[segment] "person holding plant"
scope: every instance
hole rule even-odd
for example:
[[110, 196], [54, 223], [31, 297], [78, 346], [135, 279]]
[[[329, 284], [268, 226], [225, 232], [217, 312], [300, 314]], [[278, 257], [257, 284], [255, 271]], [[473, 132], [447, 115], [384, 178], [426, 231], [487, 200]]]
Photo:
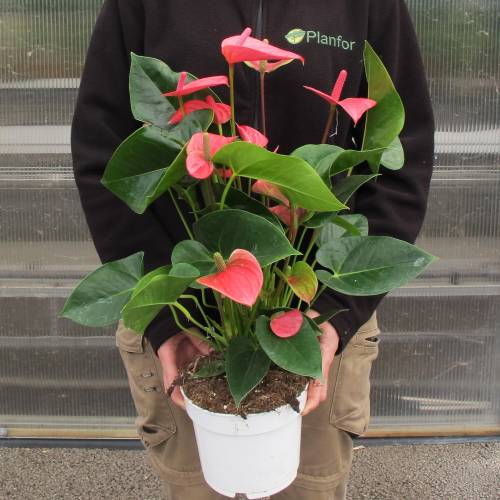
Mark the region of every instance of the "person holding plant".
[[[287, 255], [284, 266], [270, 265], [280, 283], [276, 286], [282, 305], [296, 306], [271, 318], [270, 329], [279, 337], [293, 336], [308, 318], [318, 318], [321, 359], [318, 376], [309, 384], [303, 422], [301, 460], [297, 480], [272, 498], [314, 500], [344, 498], [352, 457], [352, 436], [365, 432], [369, 418], [369, 374], [378, 349], [376, 308], [390, 287], [357, 295], [335, 282], [335, 257], [326, 257], [325, 222], [318, 202], [304, 192], [293, 193], [290, 180], [277, 189], [278, 162], [283, 172], [311, 164], [328, 184], [330, 175], [339, 174], [345, 188], [329, 199], [329, 215], [345, 207], [362, 216], [357, 222], [335, 219], [350, 234], [393, 237], [414, 244], [423, 223], [432, 173], [434, 122], [423, 67], [411, 20], [403, 0], [361, 0], [353, 10], [352, 1], [326, 2], [220, 0], [216, 3], [171, 1], [105, 0], [92, 34], [73, 118], [71, 139], [75, 178], [92, 237], [102, 262], [111, 262], [144, 251], [144, 271], [150, 272], [179, 256], [179, 244], [197, 221], [195, 197], [201, 196], [223, 211], [236, 190], [262, 198], [264, 206], [284, 228], [289, 242], [300, 251]], [[195, 500], [225, 498], [208, 487], [201, 472], [192, 425], [184, 411], [184, 398], [175, 382], [180, 370], [201, 355], [208, 355], [220, 344], [203, 339], [203, 322], [217, 326], [220, 316], [202, 317], [194, 304], [205, 303], [208, 311], [222, 310], [218, 301], [207, 303], [201, 285], [250, 308], [268, 285], [269, 273], [261, 257], [240, 248], [228, 256], [214, 255], [216, 267], [196, 278], [198, 285], [191, 295], [179, 299], [175, 308], [164, 307], [147, 324], [142, 338], [120, 320], [116, 336], [138, 414], [136, 424], [151, 463], [164, 481], [167, 498]], [[185, 158], [182, 167], [193, 180], [215, 179], [202, 193], [183, 190], [183, 200], [169, 190], [169, 196], [148, 195], [148, 202], [131, 202], [126, 188], [115, 198], [118, 180], [102, 174], [118, 145], [139, 128], [145, 142], [153, 140], [154, 127], [168, 130], [193, 123], [189, 139], [183, 139]], [[370, 89], [363, 70], [363, 43], [367, 40], [387, 69], [398, 93], [389, 90], [377, 100], [365, 97]], [[248, 155], [271, 155], [273, 170], [247, 182], [230, 152], [242, 149], [241, 141], [248, 143]], [[168, 89], [155, 93], [156, 107], [140, 97], [151, 96], [152, 70], [140, 55], [165, 61], [179, 73]], [[334, 271], [334, 275], [316, 272], [324, 288], [311, 287], [313, 277], [302, 279], [317, 263]], [[195, 129], [203, 109], [212, 112], [214, 133]], [[174, 310], [185, 311], [188, 321], [181, 330]], [[132, 84], [139, 92], [129, 108], [129, 70]], [[253, 284], [236, 286], [227, 276], [238, 269], [240, 282]], [[380, 124], [390, 122], [389, 129], [371, 126], [370, 109]], [[304, 255], [304, 262], [294, 274], [297, 253]], [[144, 162], [167, 161], [152, 153]], [[243, 323], [253, 326], [254, 317], [242, 315]], [[372, 170], [374, 165], [386, 167], [380, 177]], [[320, 250], [308, 265], [305, 261], [318, 246]], [[216, 86], [220, 101], [208, 89]], [[404, 120], [398, 92], [407, 115]], [[422, 255], [420, 266], [430, 262]], [[232, 308], [234, 322], [239, 317]]]

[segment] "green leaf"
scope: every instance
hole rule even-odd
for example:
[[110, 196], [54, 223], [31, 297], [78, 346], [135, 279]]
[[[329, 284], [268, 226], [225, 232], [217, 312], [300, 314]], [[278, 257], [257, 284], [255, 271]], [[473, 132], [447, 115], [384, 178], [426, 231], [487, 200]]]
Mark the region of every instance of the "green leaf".
[[196, 268], [202, 276], [210, 274], [215, 271], [216, 268], [213, 256], [205, 246], [197, 241], [189, 240], [185, 240], [178, 243], [174, 248], [172, 252], [171, 259], [172, 264], [186, 263]]
[[186, 153], [182, 143], [188, 140], [192, 133], [208, 128], [212, 113], [201, 115], [198, 111], [190, 114], [175, 128], [170, 133], [152, 125], [140, 128], [123, 141], [115, 151], [107, 165], [102, 180], [102, 184], [128, 205], [135, 213], [142, 214], [152, 202], [172, 186], [180, 181], [187, 173], [185, 166]]
[[[248, 195], [238, 189], [233, 188], [229, 188], [225, 201], [225, 206], [235, 209], [238, 209], [258, 215], [266, 219], [281, 228], [281, 224], [278, 218], [263, 205], [262, 203]], [[214, 192], [217, 200], [220, 201], [225, 186], [221, 184], [213, 184]]]
[[288, 256], [300, 254], [292, 246], [281, 229], [262, 217], [238, 209], [224, 209], [207, 214], [194, 223], [193, 228], [195, 238], [212, 252], [220, 252], [227, 260], [234, 249], [240, 248], [247, 250], [255, 256], [262, 267], [266, 266]]
[[146, 328], [164, 306], [174, 303], [190, 284], [193, 281], [199, 276], [198, 270], [188, 264], [175, 264], [167, 273], [167, 268], [153, 271], [144, 277], [143, 281], [139, 286], [139, 290], [124, 307], [122, 311], [123, 319], [126, 326], [137, 332], [143, 333]]
[[321, 325], [323, 323], [328, 321], [341, 312], [345, 312], [351, 310], [347, 308], [342, 309], [336, 308], [323, 313], [316, 317], [312, 319], [317, 326]]
[[335, 290], [348, 295], [360, 296], [382, 294], [397, 288], [409, 282], [419, 274], [432, 262], [438, 258], [411, 244], [393, 237], [383, 236], [355, 236], [346, 238], [335, 239], [321, 246], [316, 255], [317, 262], [324, 267], [330, 269], [333, 273], [322, 270], [315, 272], [322, 283]]
[[[170, 129], [176, 126], [168, 125], [168, 120], [178, 107], [178, 97], [167, 97], [160, 94], [175, 90], [181, 73], [175, 72], [164, 62], [156, 58], [138, 55], [131, 51], [131, 64], [129, 78], [129, 88], [132, 114], [136, 120], [152, 124], [163, 129]], [[187, 99], [204, 99], [209, 93], [218, 100], [214, 93], [208, 90], [204, 90], [190, 95]], [[188, 73], [186, 79], [186, 83], [196, 80], [196, 77]]]
[[375, 163], [378, 165], [381, 155], [385, 152], [385, 148], [381, 148], [373, 150], [345, 150], [339, 146], [324, 144], [309, 144], [301, 147], [292, 152], [292, 156], [297, 156], [305, 160], [313, 167], [326, 183], [330, 184], [331, 177], [341, 172], [354, 167], [366, 161], [370, 164]]
[[347, 207], [337, 200], [323, 180], [307, 162], [297, 157], [274, 153], [253, 144], [242, 141], [237, 141], [222, 147], [215, 155], [212, 161], [230, 167], [237, 175], [254, 179], [260, 179], [276, 184], [293, 203], [304, 208], [316, 211], [328, 211], [339, 210]]
[[378, 173], [378, 166], [380, 162], [380, 159], [386, 148], [379, 148], [372, 150], [346, 150], [337, 156], [333, 163], [330, 171], [330, 175], [335, 175], [350, 168], [352, 168], [366, 161], [371, 166], [374, 173]]
[[365, 41], [364, 56], [365, 71], [368, 84], [368, 98], [375, 100], [378, 104], [367, 112], [362, 150], [368, 150], [388, 147], [400, 133], [403, 128], [405, 117], [404, 108], [401, 98], [396, 90], [389, 74], [383, 63], [369, 43]]
[[134, 288], [143, 274], [143, 264], [144, 252], [138, 252], [128, 257], [105, 264], [86, 276], [76, 287], [70, 295], [59, 315], [86, 326], [107, 326], [119, 320], [122, 307], [126, 304], [132, 294]]
[[290, 275], [288, 277], [288, 283], [295, 294], [302, 300], [308, 303], [310, 303], [316, 294], [318, 287], [318, 280], [312, 268], [304, 261], [297, 261], [292, 267]]
[[317, 228], [321, 227], [326, 224], [335, 217], [338, 212], [320, 212], [316, 213], [311, 217], [307, 220], [302, 223], [305, 227], [313, 228]]
[[337, 197], [346, 203], [350, 198], [362, 185], [381, 174], [369, 174], [367, 175], [354, 175], [348, 176], [339, 180], [335, 185], [333, 190]]
[[315, 330], [311, 326], [308, 321], [304, 321], [301, 328], [297, 334], [292, 337], [286, 338], [281, 338], [275, 335], [270, 329], [269, 325], [270, 319], [265, 316], [258, 316], [256, 323], [256, 329], [255, 333], [262, 348], [273, 362], [277, 365], [286, 370], [301, 375], [316, 378], [322, 378], [322, 360], [320, 347]]
[[151, 280], [157, 276], [160, 275], [168, 274], [172, 268], [171, 264], [170, 265], [162, 266], [150, 272], [141, 278], [134, 287], [133, 292], [130, 298], [132, 299], [134, 297], [144, 288], [148, 285]]
[[191, 376], [194, 378], [209, 378], [217, 376], [222, 374], [226, 371], [224, 359], [211, 359], [207, 361], [205, 359], [202, 366]]
[[238, 407], [243, 399], [258, 385], [268, 372], [270, 365], [270, 359], [262, 349], [254, 347], [251, 339], [247, 336], [238, 336], [231, 341], [227, 349], [225, 366], [226, 374], [230, 390], [236, 405]]
[[334, 239], [351, 236], [368, 236], [368, 219], [363, 214], [349, 214], [347, 215], [342, 215], [334, 217], [331, 222], [324, 225], [321, 230], [320, 235], [317, 241], [318, 246], [321, 246]]
[[330, 186], [331, 169], [336, 159], [344, 152], [343, 148], [334, 145], [324, 144], [309, 144], [300, 147], [294, 150], [291, 155], [301, 158], [311, 165], [325, 182]]
[[401, 141], [400, 141], [399, 137], [396, 137], [389, 146], [384, 152], [381, 159], [381, 164], [385, 167], [392, 170], [397, 170], [401, 169], [404, 165], [405, 160], [405, 156]]

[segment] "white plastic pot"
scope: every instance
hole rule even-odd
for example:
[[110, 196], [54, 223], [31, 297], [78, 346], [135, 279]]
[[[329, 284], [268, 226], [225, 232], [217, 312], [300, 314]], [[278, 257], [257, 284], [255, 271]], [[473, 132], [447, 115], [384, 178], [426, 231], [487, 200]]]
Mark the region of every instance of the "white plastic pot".
[[[234, 498], [237, 493], [246, 495], [248, 499], [256, 499], [272, 495], [284, 489], [293, 482], [297, 474], [300, 456], [301, 425], [302, 417], [288, 404], [271, 411], [257, 414], [249, 414], [245, 420], [240, 416], [212, 412], [195, 405], [180, 388], [185, 399], [187, 412], [193, 422], [201, 464], [205, 480], [214, 490], [223, 495]], [[304, 407], [307, 394], [306, 390], [298, 397], [301, 411]]]

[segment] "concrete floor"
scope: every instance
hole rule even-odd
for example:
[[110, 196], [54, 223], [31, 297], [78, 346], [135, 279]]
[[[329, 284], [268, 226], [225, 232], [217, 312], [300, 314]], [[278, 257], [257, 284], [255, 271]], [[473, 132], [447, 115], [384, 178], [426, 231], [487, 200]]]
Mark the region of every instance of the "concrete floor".
[[[374, 499], [401, 500], [432, 500], [436, 499], [463, 500], [491, 500], [500, 498], [500, 442], [442, 445], [385, 446], [356, 449], [348, 500]], [[144, 451], [90, 449], [34, 448], [0, 448], [0, 500], [11, 500], [79, 499], [86, 500], [163, 500], [159, 481], [147, 464]]]

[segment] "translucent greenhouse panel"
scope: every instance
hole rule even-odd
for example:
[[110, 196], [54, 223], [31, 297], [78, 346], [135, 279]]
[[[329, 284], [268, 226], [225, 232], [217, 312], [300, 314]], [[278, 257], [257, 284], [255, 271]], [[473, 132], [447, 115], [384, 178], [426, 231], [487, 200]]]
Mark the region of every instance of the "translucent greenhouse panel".
[[[0, 5], [0, 334], [0, 428], [6, 428], [9, 435], [131, 436], [135, 414], [121, 361], [114, 345], [114, 329], [86, 329], [56, 316], [75, 281], [99, 264], [82, 212], [72, 174], [69, 140], [70, 124], [88, 39], [102, 0], [3, 0]], [[500, 40], [496, 0], [408, 0], [424, 55], [437, 123], [435, 168], [426, 219], [416, 244], [441, 258], [412, 283], [389, 294], [377, 310], [381, 334], [380, 355], [373, 368], [371, 433], [382, 435], [491, 433], [500, 428], [498, 360], [500, 356], [500, 110], [499, 78]]]

